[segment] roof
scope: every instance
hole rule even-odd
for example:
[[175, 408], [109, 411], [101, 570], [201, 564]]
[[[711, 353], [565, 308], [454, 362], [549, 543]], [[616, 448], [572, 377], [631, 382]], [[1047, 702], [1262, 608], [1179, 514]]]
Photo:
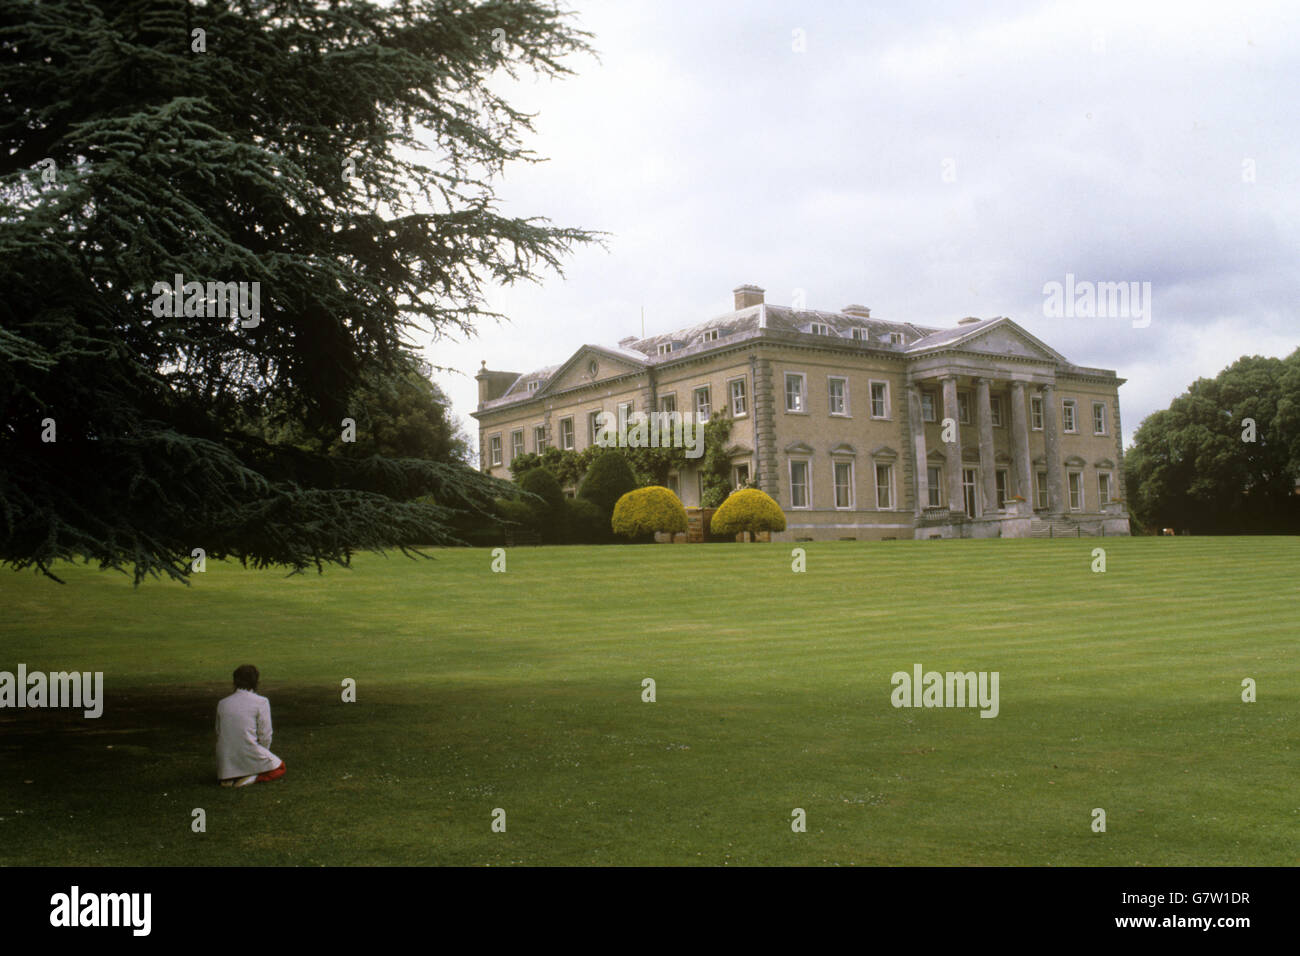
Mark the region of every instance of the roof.
[[[861, 342], [867, 347], [909, 356], [955, 347], [1000, 325], [1008, 325], [1057, 361], [1063, 370], [1087, 374], [1113, 374], [1105, 370], [1076, 366], [1008, 318], [996, 317], [945, 328], [921, 326], [908, 322], [887, 321], [852, 313], [800, 309], [770, 304], [758, 304], [721, 315], [694, 325], [648, 337], [625, 339], [616, 347], [590, 344], [580, 347], [567, 361], [523, 374], [499, 397], [481, 404], [484, 410], [523, 401], [542, 391], [552, 376], [573, 364], [582, 353], [595, 350], [648, 368], [767, 334], [796, 335], [813, 333]], [[538, 388], [529, 392], [528, 383], [538, 381]], [[660, 348], [669, 345], [670, 350], [661, 354]]]

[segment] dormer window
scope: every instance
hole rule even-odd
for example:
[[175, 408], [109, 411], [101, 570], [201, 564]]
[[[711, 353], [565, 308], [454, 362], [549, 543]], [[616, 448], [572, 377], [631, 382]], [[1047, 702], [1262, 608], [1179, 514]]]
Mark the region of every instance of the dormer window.
[[902, 333], [898, 332], [891, 332], [889, 335], [889, 343], [895, 345], [900, 345], [904, 343], [904, 337]]
[[827, 325], [820, 323], [812, 323], [809, 328], [809, 330], [812, 334], [819, 335], [830, 335], [830, 330]]
[[720, 335], [717, 329], [713, 330], [709, 330], [703, 333], [701, 337], [701, 341], [706, 343], [716, 341]]
[[673, 349], [672, 343], [666, 343], [658, 345], [657, 350], [657, 355], [665, 355], [671, 353]]
[[868, 341], [868, 330], [864, 328], [855, 327], [851, 330], [852, 334], [852, 339], [858, 341]]
[[538, 390], [540, 382], [536, 380], [528, 382], [527, 388], [530, 393]]

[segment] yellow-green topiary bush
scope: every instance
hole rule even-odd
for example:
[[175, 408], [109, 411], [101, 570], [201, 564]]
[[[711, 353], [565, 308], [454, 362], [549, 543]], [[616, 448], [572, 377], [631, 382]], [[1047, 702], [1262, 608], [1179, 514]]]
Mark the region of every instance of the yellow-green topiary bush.
[[786, 529], [786, 519], [782, 510], [775, 500], [759, 489], [749, 488], [733, 492], [713, 514], [709, 528], [714, 534], [732, 536], [742, 532], [749, 532], [755, 536], [761, 531], [778, 532]]
[[643, 537], [654, 532], [683, 533], [687, 530], [687, 515], [684, 507], [672, 490], [659, 486], [649, 486], [623, 494], [616, 502], [613, 510], [611, 524], [614, 533], [630, 538]]

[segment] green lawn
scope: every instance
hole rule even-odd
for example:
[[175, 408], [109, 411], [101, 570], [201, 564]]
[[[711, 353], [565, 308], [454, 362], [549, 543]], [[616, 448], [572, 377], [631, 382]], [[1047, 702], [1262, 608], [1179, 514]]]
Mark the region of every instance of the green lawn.
[[[65, 587], [26, 573], [0, 575], [0, 670], [103, 670], [107, 702], [98, 721], [65, 711], [0, 710], [0, 864], [712, 864], [1294, 865], [1300, 825], [1296, 718], [1300, 711], [1300, 540], [1279, 537], [807, 543], [807, 573], [791, 573], [791, 545], [680, 545], [511, 549], [506, 574], [492, 573], [487, 550], [440, 551], [429, 561], [363, 554], [352, 569], [292, 577], [213, 563], [188, 587], [67, 566]], [[213, 712], [237, 663], [259, 665], [288, 775], [279, 783], [223, 791], [213, 780]], [[975, 709], [894, 709], [889, 676], [920, 662], [926, 669], [1000, 672], [1000, 716], [982, 720]], [[1241, 702], [1242, 678], [1258, 681], [1258, 703]], [[1092, 573], [1092, 548], [1107, 549], [1107, 573]], [[356, 679], [358, 702], [342, 703], [340, 682]], [[791, 832], [794, 807], [807, 810], [807, 833]], [[206, 810], [207, 832], [191, 832], [191, 809]], [[1094, 807], [1106, 809], [1107, 833], [1091, 832]], [[642, 678], [657, 681], [657, 702], [641, 701]], [[506, 810], [507, 832], [491, 832], [492, 811]]]

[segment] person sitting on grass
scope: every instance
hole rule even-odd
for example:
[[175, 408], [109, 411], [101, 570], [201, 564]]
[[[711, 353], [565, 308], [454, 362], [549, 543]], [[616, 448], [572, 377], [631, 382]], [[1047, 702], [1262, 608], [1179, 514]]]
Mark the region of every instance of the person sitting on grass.
[[217, 736], [216, 749], [218, 778], [223, 787], [240, 787], [279, 779], [286, 774], [285, 763], [268, 750], [273, 736], [269, 700], [256, 692], [260, 676], [258, 669], [251, 665], [242, 665], [233, 672], [234, 692], [220, 701], [217, 708], [216, 728]]

